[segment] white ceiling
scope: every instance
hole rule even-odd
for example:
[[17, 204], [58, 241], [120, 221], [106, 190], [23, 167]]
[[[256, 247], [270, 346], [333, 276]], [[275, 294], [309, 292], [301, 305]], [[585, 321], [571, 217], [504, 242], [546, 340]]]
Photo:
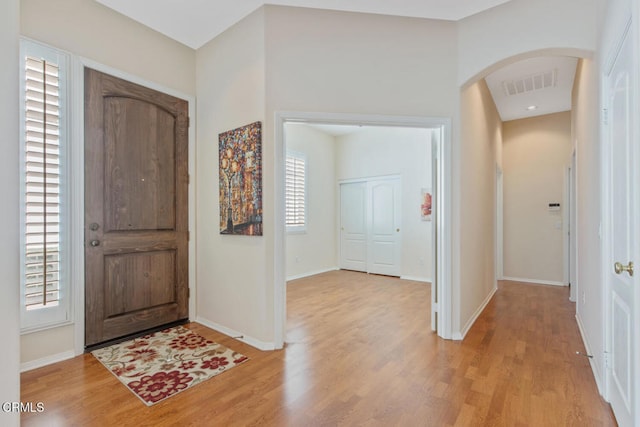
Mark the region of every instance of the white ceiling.
[[511, 0], [269, 0], [189, 0], [185, 1], [171, 0], [95, 0], [100, 3], [125, 15], [196, 50], [258, 8], [266, 4], [303, 7], [413, 17], [452, 20], [458, 20], [504, 3]]
[[[506, 121], [571, 110], [571, 96], [578, 58], [564, 57], [537, 57], [520, 61], [504, 67], [491, 74], [485, 78], [499, 113], [502, 121]], [[548, 87], [539, 84], [552, 75], [552, 85]], [[531, 106], [536, 106], [532, 111], [527, 109]], [[515, 88], [516, 94], [509, 94], [509, 90], [513, 92]]]
[[[413, 17], [450, 20], [455, 21], [502, 4], [511, 0], [266, 0], [94, 0], [194, 49], [202, 46], [258, 8], [266, 4], [291, 6]], [[570, 109], [571, 90], [577, 60], [570, 58], [549, 57], [530, 59], [508, 66], [488, 76], [486, 80], [503, 121], [562, 111]], [[547, 70], [556, 70], [558, 86], [511, 96], [505, 96], [504, 81], [523, 79]], [[525, 109], [530, 105], [537, 105], [538, 109], [531, 111]]]

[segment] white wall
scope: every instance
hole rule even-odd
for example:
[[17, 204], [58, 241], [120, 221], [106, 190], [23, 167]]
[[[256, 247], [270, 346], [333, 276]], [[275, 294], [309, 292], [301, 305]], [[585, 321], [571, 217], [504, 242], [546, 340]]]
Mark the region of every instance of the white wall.
[[[105, 7], [95, 1], [73, 0], [61, 0], [53, 2], [44, 0], [22, 0], [20, 14], [20, 32], [23, 36], [34, 39], [71, 53], [189, 95], [195, 95], [195, 51]], [[71, 325], [23, 335], [21, 339], [21, 361], [28, 366], [74, 353], [75, 326]], [[82, 179], [82, 171], [72, 171], [74, 179]], [[19, 157], [5, 156], [15, 161]], [[71, 286], [84, 286], [80, 283]]]
[[[0, 188], [0, 198], [6, 206], [17, 207], [19, 203], [19, 168], [17, 160], [19, 156], [18, 143], [6, 143], [19, 140], [19, 111], [16, 107], [19, 103], [19, 55], [18, 51], [19, 41], [19, 11], [20, 5], [18, 0], [8, 0], [4, 2], [0, 19], [0, 52], [3, 52], [3, 64], [0, 68], [0, 86], [2, 93], [0, 105], [0, 125], [5, 141], [0, 162], [0, 176], [3, 184]], [[0, 229], [0, 270], [3, 276], [2, 285], [2, 298], [0, 298], [0, 319], [2, 326], [0, 337], [4, 351], [0, 352], [0, 376], [2, 383], [0, 390], [0, 402], [18, 402], [20, 398], [19, 323], [19, 270], [20, 236], [19, 208], [0, 209], [0, 220], [3, 225]], [[0, 411], [0, 423], [4, 426], [19, 426], [19, 414]]]
[[[267, 311], [268, 290], [264, 278], [269, 277], [267, 261], [273, 230], [269, 221], [273, 218], [272, 173], [271, 168], [273, 153], [267, 144], [269, 140], [265, 114], [264, 47], [264, 10], [259, 9], [197, 51], [197, 153], [196, 170], [197, 272], [197, 320], [233, 334], [243, 335], [255, 345], [262, 347], [272, 339], [272, 311]], [[263, 236], [220, 235], [219, 206], [218, 134], [250, 123], [263, 121]]]
[[[276, 111], [288, 111], [416, 116], [427, 117], [455, 117], [457, 104], [456, 65], [457, 36], [456, 24], [451, 22], [273, 6], [266, 6], [266, 117], [273, 117]], [[272, 136], [275, 131], [270, 122], [265, 135], [265, 159], [274, 159], [279, 150]], [[263, 279], [261, 285], [267, 288], [271, 297], [275, 284], [275, 272]], [[275, 162], [267, 161], [264, 168], [275, 172]], [[273, 266], [277, 261], [273, 254], [268, 254], [267, 263]], [[265, 185], [272, 188], [276, 183], [265, 176]], [[266, 300], [267, 310], [273, 311], [273, 300]]]
[[[473, 101], [467, 87], [497, 68], [520, 59], [542, 53], [591, 57], [597, 48], [599, 21], [604, 0], [542, 0], [538, 1], [514, 0], [510, 2], [464, 19], [458, 22], [458, 73], [457, 82], [463, 87], [461, 114], [458, 122], [464, 135], [458, 142], [454, 137], [452, 182], [453, 190], [453, 282], [452, 286], [454, 303], [453, 330], [464, 332], [482, 305], [482, 297], [491, 293], [489, 285], [494, 267], [492, 238], [477, 235], [482, 220], [475, 215], [478, 201], [486, 209], [485, 201], [493, 199], [495, 189], [489, 189], [488, 173], [495, 175], [495, 164], [490, 167], [491, 157], [475, 150], [469, 150], [470, 144], [475, 138], [473, 129], [476, 118], [465, 113], [464, 103]], [[586, 227], [597, 227], [598, 223], [589, 218]], [[586, 174], [592, 173], [589, 163], [581, 170]], [[499, 165], [501, 153], [498, 148], [494, 159]], [[599, 263], [598, 259], [588, 258], [584, 262], [594, 264]], [[489, 211], [483, 211], [484, 222], [489, 215]], [[484, 178], [477, 182], [476, 172]]]
[[416, 280], [431, 281], [432, 243], [431, 222], [421, 221], [420, 208], [421, 188], [431, 188], [432, 183], [431, 144], [431, 130], [425, 129], [375, 127], [365, 127], [362, 131], [337, 137], [336, 176], [337, 181], [342, 180], [390, 175], [400, 175], [402, 190], [402, 253], [401, 276]]
[[458, 82], [462, 85], [476, 80], [503, 65], [503, 60], [521, 55], [527, 56], [539, 55], [541, 50], [549, 54], [556, 52], [563, 55], [581, 56], [595, 50], [597, 42], [598, 11], [601, 0], [513, 0], [487, 11], [476, 14], [459, 21], [459, 64]]
[[336, 147], [335, 138], [318, 130], [305, 125], [292, 123], [286, 125], [285, 136], [286, 148], [306, 155], [307, 224], [305, 233], [288, 233], [286, 240], [286, 274], [288, 279], [310, 275], [329, 270], [336, 269], [338, 265], [336, 251], [336, 182], [335, 173]]
[[[502, 128], [503, 143], [504, 203], [504, 275], [506, 279], [529, 281], [562, 285], [564, 280], [564, 255], [563, 210], [567, 209], [563, 199], [564, 195], [566, 168], [569, 163], [572, 151], [571, 134], [571, 112], [564, 112], [504, 122]], [[560, 203], [561, 210], [549, 212], [548, 203]]]
[[600, 226], [600, 154], [599, 121], [599, 68], [596, 60], [584, 59], [578, 63], [572, 98], [572, 121], [574, 132], [571, 139], [576, 143], [577, 163], [577, 254], [577, 316], [588, 351], [593, 355], [592, 364], [598, 385], [602, 387], [604, 376], [604, 330], [602, 270], [600, 260], [601, 255]]
[[[491, 137], [487, 136], [486, 152], [474, 144], [474, 118], [459, 110], [469, 93], [460, 98], [459, 84], [506, 57], [557, 46], [569, 50], [595, 50], [595, 0], [535, 1], [517, 0], [456, 23], [407, 18], [272, 6], [264, 7], [195, 53], [102, 6], [87, 0], [23, 0], [22, 31], [28, 36], [190, 94], [197, 93], [198, 102], [197, 223], [197, 315], [268, 343], [274, 336], [275, 231], [276, 160], [283, 155], [274, 138], [273, 118], [276, 111], [300, 111], [440, 117], [453, 118], [453, 239], [454, 329], [461, 330], [472, 318], [490, 290], [493, 261], [492, 237], [483, 244], [481, 226], [493, 223], [493, 211], [487, 212], [485, 202], [493, 198], [495, 189], [487, 174], [494, 176], [496, 154], [488, 147]], [[254, 238], [218, 235], [217, 151], [217, 133], [257, 120], [264, 120], [263, 158], [264, 237]], [[519, 31], [530, 26], [536, 31]]]
[[459, 227], [460, 251], [459, 288], [454, 287], [454, 301], [459, 301], [459, 311], [453, 320], [454, 338], [462, 339], [496, 289], [495, 272], [495, 247], [496, 165], [500, 146], [502, 142], [501, 121], [485, 81], [481, 80], [461, 91], [461, 120], [463, 124], [458, 157], [454, 153], [454, 171], [460, 172], [460, 229]]
[[[276, 147], [273, 117], [277, 111], [293, 111], [451, 117], [455, 115], [456, 95], [455, 74], [456, 27], [454, 23], [373, 15], [271, 6], [267, 6], [197, 51], [198, 112], [198, 317], [204, 317], [227, 328], [255, 338], [259, 343], [266, 344], [275, 340], [274, 306], [276, 265], [279, 261], [275, 255], [275, 193], [283, 184], [276, 181], [276, 163], [283, 155], [282, 147]], [[215, 140], [205, 144], [205, 139], [215, 138], [217, 132], [256, 120], [259, 116], [264, 119], [263, 158], [264, 237], [239, 239], [235, 236], [217, 236], [218, 231], [206, 223], [207, 218], [217, 218], [216, 173]], [[264, 60], [264, 83], [260, 85], [257, 77], [260, 58]], [[265, 103], [260, 105], [262, 90], [266, 90]], [[237, 95], [246, 93], [253, 94], [246, 98]], [[256, 68], [249, 66], [253, 57]], [[264, 21], [258, 18], [264, 12]]]

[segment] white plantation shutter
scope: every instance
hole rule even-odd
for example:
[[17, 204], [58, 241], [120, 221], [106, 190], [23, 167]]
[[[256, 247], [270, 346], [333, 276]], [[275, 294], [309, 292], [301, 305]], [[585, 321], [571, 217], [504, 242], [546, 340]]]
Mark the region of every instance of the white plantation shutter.
[[22, 200], [23, 241], [22, 250], [23, 271], [22, 280], [22, 329], [38, 328], [67, 320], [68, 295], [64, 295], [64, 260], [62, 215], [65, 208], [64, 186], [64, 175], [66, 116], [64, 108], [66, 59], [62, 53], [23, 40], [22, 49], [23, 70], [22, 77], [22, 163], [23, 177]]
[[285, 182], [286, 190], [285, 194], [286, 204], [285, 220], [288, 231], [303, 231], [306, 226], [306, 186], [305, 182], [306, 176], [306, 157], [302, 154], [288, 151], [286, 158], [286, 175]]

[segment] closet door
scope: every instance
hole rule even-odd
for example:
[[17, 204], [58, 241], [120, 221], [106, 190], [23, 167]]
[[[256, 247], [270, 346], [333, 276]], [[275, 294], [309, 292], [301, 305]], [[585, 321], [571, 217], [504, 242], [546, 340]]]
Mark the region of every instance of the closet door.
[[340, 220], [341, 225], [340, 234], [340, 268], [350, 270], [367, 272], [367, 266], [367, 182], [358, 182], [356, 183], [345, 183], [340, 185], [340, 207], [341, 211]]
[[368, 272], [376, 274], [395, 276], [400, 276], [400, 260], [401, 254], [400, 213], [401, 209], [400, 180], [395, 179], [369, 181], [368, 185], [370, 226], [368, 228]]
[[340, 268], [342, 269], [394, 276], [400, 276], [401, 270], [401, 235], [400, 231], [401, 209], [400, 178], [388, 178], [340, 184]]

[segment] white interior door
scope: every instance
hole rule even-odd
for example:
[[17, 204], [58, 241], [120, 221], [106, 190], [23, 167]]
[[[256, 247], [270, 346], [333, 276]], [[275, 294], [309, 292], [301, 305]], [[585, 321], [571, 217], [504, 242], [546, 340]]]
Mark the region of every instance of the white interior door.
[[340, 185], [340, 268], [350, 270], [367, 272], [367, 182], [357, 182], [355, 183], [344, 183]]
[[607, 282], [607, 348], [608, 354], [607, 385], [608, 397], [620, 426], [632, 426], [639, 410], [635, 403], [635, 384], [638, 373], [634, 372], [634, 346], [640, 331], [636, 330], [635, 319], [634, 286], [638, 286], [633, 275], [633, 262], [635, 258], [635, 223], [636, 209], [634, 197], [637, 190], [634, 186], [634, 160], [637, 155], [634, 151], [634, 142], [638, 137], [634, 132], [635, 115], [634, 102], [635, 90], [634, 45], [629, 26], [625, 34], [610, 71], [606, 76], [605, 81], [608, 122], [606, 144], [609, 162], [606, 172], [607, 195], [611, 199], [604, 201], [608, 207], [607, 247], [608, 267], [605, 274]]
[[400, 214], [401, 209], [400, 178], [377, 180], [368, 182], [368, 191], [370, 202], [370, 213], [368, 271], [370, 273], [394, 276], [400, 276], [400, 261], [401, 251]]
[[383, 179], [371, 179], [340, 184], [340, 268], [343, 269], [395, 276], [400, 276], [401, 256], [401, 231], [400, 227], [401, 211], [400, 178], [387, 178]]

